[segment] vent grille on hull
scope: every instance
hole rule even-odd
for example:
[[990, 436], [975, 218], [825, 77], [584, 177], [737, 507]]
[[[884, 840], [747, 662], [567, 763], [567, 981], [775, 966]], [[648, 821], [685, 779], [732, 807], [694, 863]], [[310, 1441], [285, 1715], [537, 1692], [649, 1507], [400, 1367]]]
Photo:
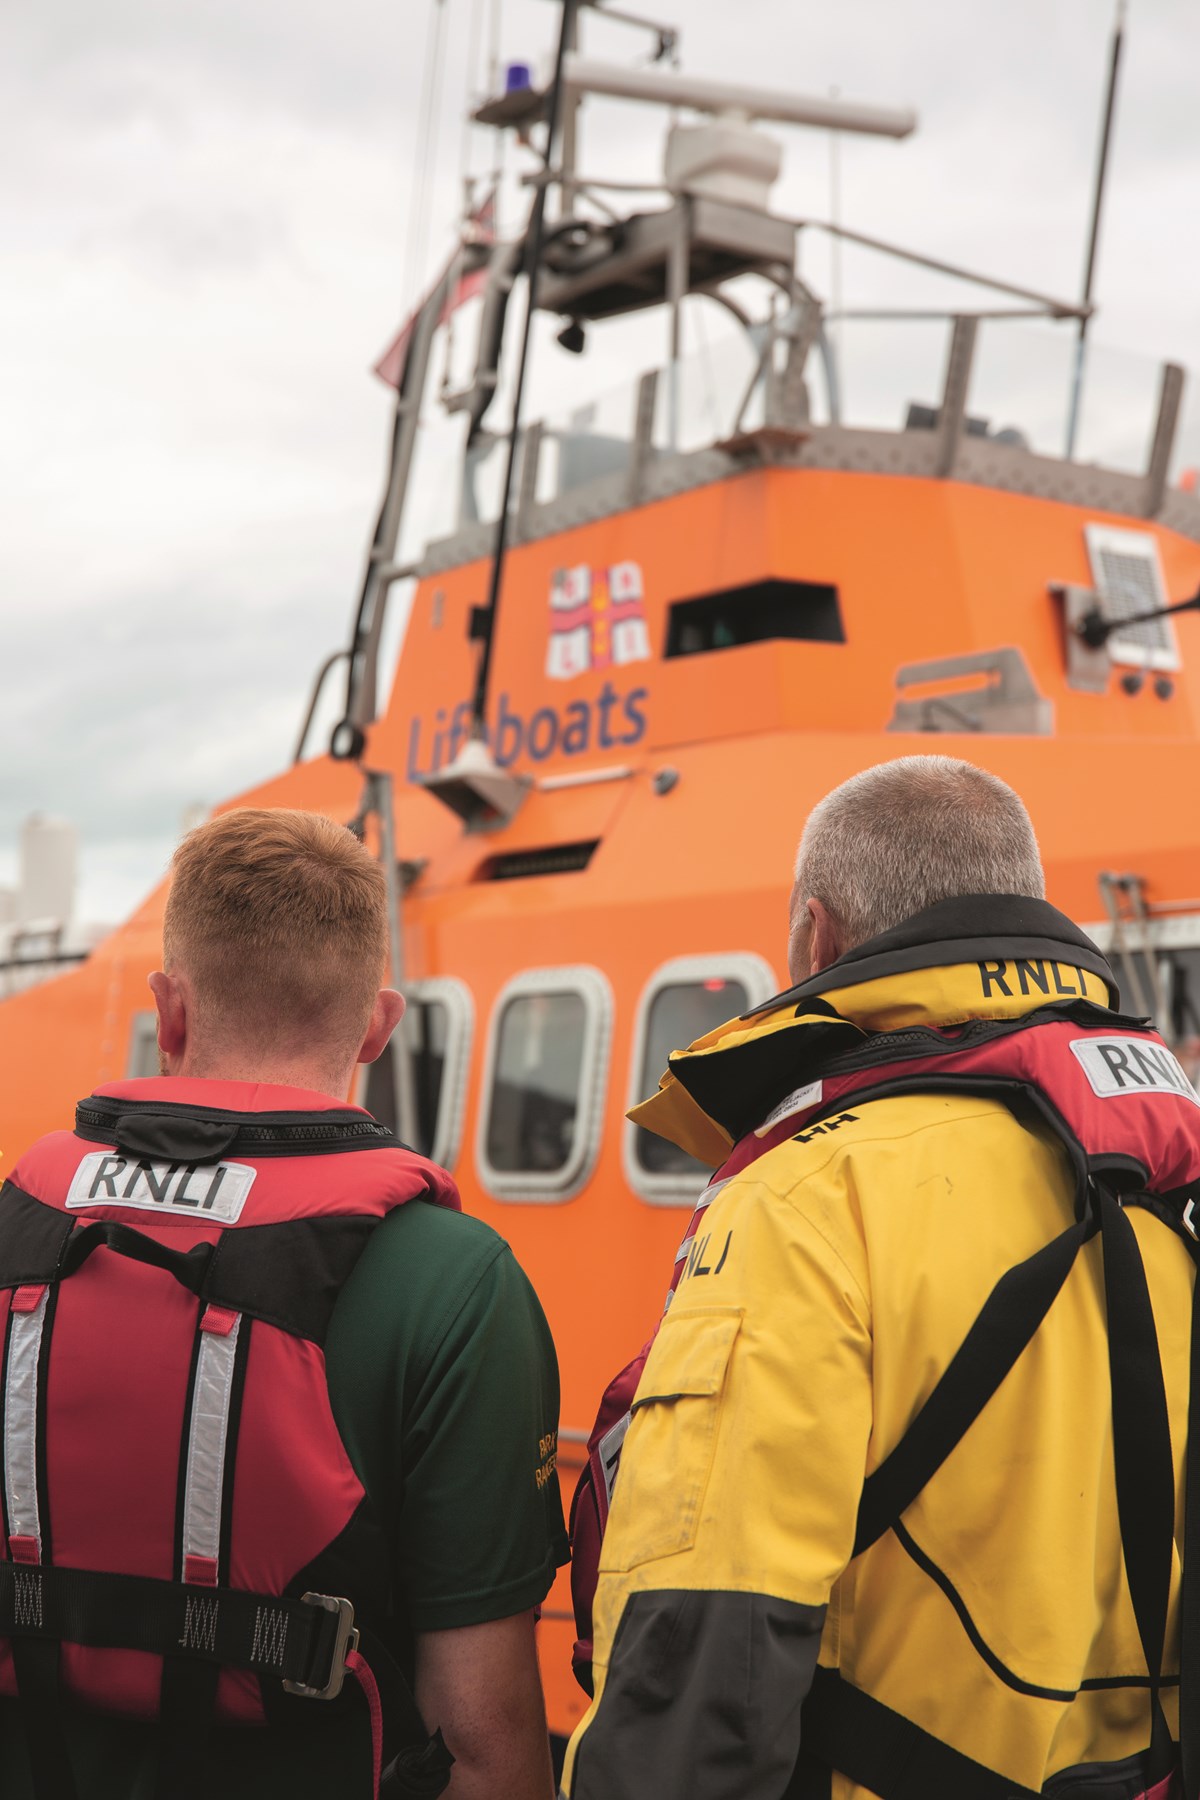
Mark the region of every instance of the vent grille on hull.
[[598, 845], [599, 839], [541, 848], [503, 853], [488, 859], [477, 870], [475, 879], [479, 881], [499, 881], [576, 872], [586, 869]]

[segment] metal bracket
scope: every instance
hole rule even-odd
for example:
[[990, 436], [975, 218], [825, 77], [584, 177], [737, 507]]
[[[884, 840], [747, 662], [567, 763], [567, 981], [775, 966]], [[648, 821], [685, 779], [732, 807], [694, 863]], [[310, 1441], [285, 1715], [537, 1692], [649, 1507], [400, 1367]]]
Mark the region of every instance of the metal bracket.
[[1062, 603], [1063, 636], [1068, 686], [1078, 691], [1099, 694], [1107, 692], [1111, 670], [1111, 658], [1107, 647], [1091, 648], [1080, 634], [1079, 627], [1085, 617], [1100, 607], [1101, 603], [1095, 591], [1082, 585], [1053, 583], [1049, 587], [1050, 594]]
[[1054, 703], [1038, 694], [1023, 655], [1016, 648], [1008, 647], [976, 654], [944, 658], [902, 667], [895, 674], [898, 689], [944, 681], [976, 673], [995, 678], [980, 685], [957, 689], [920, 700], [896, 700], [888, 731], [950, 731], [1042, 735], [1052, 735], [1054, 724]]
[[780, 422], [794, 427], [808, 424], [809, 404], [805, 373], [808, 356], [819, 338], [822, 324], [822, 307], [816, 296], [806, 292], [798, 300], [799, 319], [791, 332], [786, 362], [779, 385]]
[[645, 474], [653, 454], [653, 431], [657, 397], [658, 370], [651, 370], [641, 376], [638, 383], [634, 433], [630, 451], [628, 491], [628, 505], [633, 506], [639, 505], [644, 497]]
[[936, 473], [946, 479], [954, 474], [965, 421], [977, 326], [976, 317], [961, 314], [955, 318], [940, 409], [939, 440]]
[[[1112, 928], [1112, 949], [1119, 960], [1115, 972], [1131, 988], [1134, 1005], [1144, 1014], [1168, 1027], [1161, 971], [1152, 936], [1142, 877], [1135, 874], [1106, 871], [1099, 874], [1098, 885]], [[1140, 942], [1131, 942], [1130, 927], [1140, 938]]]
[[1146, 479], [1145, 517], [1153, 519], [1161, 512], [1165, 496], [1170, 460], [1174, 444], [1185, 382], [1185, 371], [1178, 365], [1166, 362], [1162, 369], [1159, 404]]
[[496, 762], [487, 744], [478, 739], [471, 739], [453, 762], [432, 773], [417, 778], [416, 782], [463, 819], [469, 831], [475, 832], [502, 827], [514, 817], [533, 784], [530, 777], [511, 775]]
[[523, 541], [527, 534], [531, 512], [535, 503], [541, 451], [545, 428], [543, 421], [530, 422], [523, 434], [520, 479], [515, 521], [514, 541]]

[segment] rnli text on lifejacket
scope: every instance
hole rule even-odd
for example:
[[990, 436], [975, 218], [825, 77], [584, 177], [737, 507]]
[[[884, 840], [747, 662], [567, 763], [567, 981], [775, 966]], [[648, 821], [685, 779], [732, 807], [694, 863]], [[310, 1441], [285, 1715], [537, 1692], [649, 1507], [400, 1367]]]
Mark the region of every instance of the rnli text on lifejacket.
[[76, 1210], [116, 1204], [187, 1216], [201, 1215], [227, 1222], [238, 1219], [257, 1171], [247, 1164], [223, 1161], [210, 1166], [191, 1162], [157, 1162], [132, 1158], [115, 1151], [98, 1151], [85, 1156], [77, 1168], [66, 1199], [66, 1207]]
[[1070, 966], [1066, 972], [1074, 978], [1074, 984], [1064, 979], [1064, 973], [1057, 961], [1037, 959], [1012, 961], [982, 961], [978, 965], [984, 999], [996, 993], [1012, 998], [1015, 990], [1009, 982], [1015, 982], [1020, 995], [1028, 996], [1035, 989], [1046, 995], [1054, 994], [1063, 997], [1078, 997], [1087, 993], [1082, 971]]

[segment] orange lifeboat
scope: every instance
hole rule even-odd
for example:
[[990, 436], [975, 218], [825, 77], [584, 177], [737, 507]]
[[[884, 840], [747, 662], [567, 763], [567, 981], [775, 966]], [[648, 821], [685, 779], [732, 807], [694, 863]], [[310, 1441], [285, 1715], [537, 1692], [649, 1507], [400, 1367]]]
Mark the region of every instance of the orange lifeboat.
[[[767, 205], [776, 156], [758, 121], [798, 103], [768, 94], [736, 111], [728, 87], [646, 69], [623, 76], [577, 57], [567, 70], [574, 102], [616, 89], [665, 107], [686, 99], [708, 122], [671, 137], [660, 202], [636, 211], [585, 205], [587, 183], [560, 168], [570, 205], [541, 242], [536, 307], [564, 324], [567, 350], [535, 341], [543, 394], [578, 387], [593, 344], [654, 308], [674, 319], [675, 358], [590, 411], [572, 399], [524, 422], [497, 602], [489, 609], [503, 439], [489, 435], [520, 245], [494, 239], [477, 208], [459, 251], [416, 315], [399, 357], [395, 451], [352, 644], [346, 702], [332, 753], [313, 755], [225, 804], [312, 807], [367, 830], [394, 880], [396, 973], [412, 999], [400, 1042], [365, 1075], [361, 1098], [455, 1172], [467, 1207], [508, 1237], [542, 1298], [558, 1343], [564, 1391], [558, 1467], [569, 1492], [602, 1385], [648, 1334], [703, 1171], [626, 1121], [625, 1109], [653, 1088], [668, 1052], [781, 986], [790, 868], [805, 811], [829, 788], [863, 766], [918, 750], [969, 757], [1012, 783], [1028, 802], [1045, 856], [1050, 898], [1110, 947], [1134, 1004], [1154, 1011], [1186, 1056], [1200, 1048], [1200, 850], [1189, 796], [1200, 787], [1200, 620], [1152, 614], [1200, 589], [1200, 498], [1174, 474], [1200, 452], [1200, 418], [1186, 407], [1181, 370], [1145, 368], [1140, 413], [1103, 420], [1104, 359], [1094, 356], [1081, 455], [1061, 455], [1076, 307], [1026, 293], [1037, 320], [944, 315], [937, 363], [903, 365], [912, 393], [857, 396], [851, 319], [833, 345], [822, 306], [796, 273], [800, 225]], [[66, 1121], [73, 1101], [98, 1083], [156, 1067], [146, 975], [160, 960], [161, 887], [79, 967], [0, 1003], [0, 1086], [6, 1151]], [[424, 427], [435, 339], [468, 277], [479, 329], [474, 371], [442, 392], [455, 460]], [[568, 1733], [583, 1709], [569, 1676], [570, 1606], [561, 1580], [547, 1605], [541, 1650], [554, 1731]], [[684, 355], [679, 319], [717, 296], [736, 315], [735, 336], [715, 358]], [[527, 130], [546, 114], [547, 94], [519, 84], [491, 104], [500, 128]], [[409, 604], [389, 698], [377, 707], [392, 596]], [[897, 133], [906, 116], [852, 109], [834, 120], [820, 122]], [[491, 657], [484, 742], [472, 734], [483, 637]]]

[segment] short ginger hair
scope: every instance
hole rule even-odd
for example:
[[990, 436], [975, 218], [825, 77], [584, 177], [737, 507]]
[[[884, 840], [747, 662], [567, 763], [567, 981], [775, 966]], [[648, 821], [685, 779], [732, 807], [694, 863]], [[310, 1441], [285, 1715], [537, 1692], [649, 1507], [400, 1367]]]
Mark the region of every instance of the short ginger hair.
[[368, 1027], [372, 1006], [385, 972], [388, 944], [386, 879], [381, 865], [348, 829], [319, 814], [279, 808], [225, 812], [190, 832], [175, 851], [164, 919], [164, 969], [184, 971], [192, 983], [198, 1025], [206, 1035], [267, 1051], [302, 1034], [339, 1050], [356, 1050]]

